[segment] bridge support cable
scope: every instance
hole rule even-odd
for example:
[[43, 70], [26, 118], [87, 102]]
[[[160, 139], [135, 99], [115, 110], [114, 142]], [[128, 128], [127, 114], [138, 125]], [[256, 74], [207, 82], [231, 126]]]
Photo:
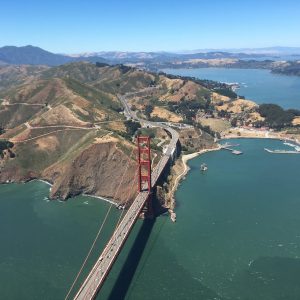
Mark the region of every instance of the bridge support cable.
[[[124, 208], [121, 213], [118, 219], [118, 221], [115, 227], [114, 231], [112, 235], [112, 237], [115, 236], [116, 230], [117, 232], [118, 226], [119, 226], [125, 211], [125, 208]], [[137, 181], [136, 180], [138, 176], [137, 172], [136, 174], [133, 180], [132, 179], [131, 189], [132, 191], [132, 187], [133, 188]], [[84, 298], [88, 298], [86, 297], [91, 296], [92, 298], [91, 290], [88, 290], [84, 296]], [[126, 205], [130, 199], [130, 190], [129, 190], [127, 198], [125, 202], [125, 207]], [[111, 242], [116, 243], [117, 243], [118, 237], [117, 237]], [[95, 290], [95, 285], [98, 284], [94, 282], [93, 290], [94, 288]], [[98, 270], [98, 274], [99, 276], [99, 272]]]
[[[84, 260], [82, 265], [73, 282], [65, 298], [65, 300], [67, 300], [69, 297], [72, 291], [88, 260], [90, 256], [101, 233], [110, 213], [112, 208], [114, 204], [112, 203], [111, 203], [101, 224], [94, 240], [89, 250], [87, 255]], [[118, 185], [116, 191], [115, 189], [115, 194], [113, 199], [116, 199], [126, 174], [129, 167], [131, 157], [135, 149], [133, 148], [130, 154], [124, 171], [122, 175], [121, 180]]]
[[145, 205], [148, 198], [148, 192], [141, 192], [137, 197], [134, 203], [134, 207], [131, 206], [120, 223], [114, 234], [109, 241], [99, 257], [98, 261], [97, 261], [76, 295], [75, 294], [74, 300], [88, 300], [95, 299], [95, 295], [98, 293], [115, 261], [123, 246], [142, 209]]
[[[139, 188], [143, 189], [144, 182], [148, 184], [146, 188], [150, 195], [151, 187], [151, 160], [150, 145], [150, 141], [149, 137], [137, 137], [137, 142], [138, 148], [137, 146], [138, 153], [137, 157], [138, 165], [138, 171], [135, 175], [131, 183], [130, 189], [128, 191], [127, 198], [124, 204], [126, 207], [126, 205], [130, 199], [130, 192], [134, 187], [134, 183], [135, 185], [138, 178]], [[123, 216], [125, 210], [124, 208], [119, 217], [110, 241], [112, 244], [117, 243], [118, 237], [117, 232]], [[85, 293], [83, 297], [85, 299], [93, 299], [93, 291], [97, 290], [98, 282], [94, 281], [90, 288]], [[146, 167], [146, 172], [150, 171], [144, 175], [145, 170], [143, 170], [144, 164]], [[99, 269], [97, 272], [97, 277], [99, 276], [101, 271]], [[94, 267], [94, 268], [98, 268], [98, 261]], [[149, 205], [147, 201], [147, 208], [149, 211]], [[106, 246], [103, 251], [103, 253], [106, 252]], [[138, 192], [142, 192], [139, 189]]]
[[126, 212], [124, 216], [100, 255], [87, 277], [74, 297], [74, 300], [90, 300], [94, 299], [100, 290], [120, 252], [134, 225], [143, 210], [150, 203], [149, 199], [151, 195], [151, 187], [154, 187], [163, 171], [169, 162], [170, 158], [178, 140], [178, 133], [170, 129], [172, 135], [172, 139], [167, 149], [149, 177], [149, 169], [151, 173], [150, 148], [150, 139], [139, 139], [138, 151], [138, 160], [139, 164], [137, 173], [139, 177], [140, 189], [137, 196]]

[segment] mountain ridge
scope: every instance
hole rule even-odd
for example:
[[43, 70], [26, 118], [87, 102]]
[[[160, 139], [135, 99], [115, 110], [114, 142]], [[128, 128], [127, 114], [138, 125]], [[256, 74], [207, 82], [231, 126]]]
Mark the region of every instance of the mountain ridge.
[[[77, 58], [61, 54], [56, 54], [45, 50], [39, 47], [29, 45], [20, 47], [14, 46], [5, 46], [0, 48], [0, 65], [6, 64], [21, 65], [41, 65], [56, 66], [77, 61], [86, 60], [84, 57], [79, 57]], [[101, 62], [105, 62], [105, 60], [100, 57], [97, 57], [96, 61]], [[92, 57], [88, 60], [93, 61]]]
[[261, 48], [221, 49], [208, 49], [179, 52], [167, 52], [161, 51], [157, 52], [145, 51], [136, 52], [124, 51], [111, 51], [87, 52], [76, 54], [56, 54], [35, 46], [29, 45], [20, 47], [12, 46], [5, 46], [0, 48], [0, 65], [10, 64], [19, 65], [41, 65], [56, 66], [68, 63], [82, 61], [86, 61], [94, 63], [99, 62], [112, 64], [121, 63], [137, 63], [141, 62], [148, 63], [158, 63], [181, 60], [198, 59], [221, 59], [230, 58], [239, 59], [262, 58], [270, 56], [291, 55], [300, 55], [300, 47], [277, 47]]

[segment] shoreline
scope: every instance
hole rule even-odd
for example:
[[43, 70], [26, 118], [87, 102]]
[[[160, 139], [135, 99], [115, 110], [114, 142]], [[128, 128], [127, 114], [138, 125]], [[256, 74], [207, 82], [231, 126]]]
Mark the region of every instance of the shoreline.
[[[104, 197], [93, 195], [88, 194], [84, 193], [82, 193], [76, 196], [75, 197], [79, 196], [88, 197], [89, 197], [101, 200], [105, 202], [107, 202], [116, 206], [116, 208], [119, 204], [116, 202], [110, 199]], [[50, 192], [53, 185], [53, 184], [43, 179], [33, 179], [28, 181], [22, 182], [19, 183], [24, 184], [35, 181], [41, 182], [49, 186], [50, 186], [50, 188], [49, 190]], [[51, 199], [47, 197], [50, 201], [54, 201], [56, 200], [60, 202], [65, 202], [69, 200], [65, 199], [67, 200], [55, 199]], [[4, 184], [7, 184], [14, 183], [18, 184], [18, 182], [11, 182], [7, 183]], [[70, 199], [75, 198], [73, 197], [72, 197], [68, 199]]]
[[218, 140], [219, 141], [233, 139], [261, 139], [272, 140], [287, 141], [293, 143], [298, 146], [300, 146], [300, 141], [299, 141], [296, 139], [294, 139], [286, 137], [282, 137], [270, 136], [266, 137], [258, 136], [257, 137], [251, 136], [228, 136], [230, 137], [225, 137]]
[[183, 165], [183, 170], [180, 174], [176, 175], [172, 189], [169, 193], [169, 197], [171, 198], [171, 206], [168, 210], [170, 214], [170, 217], [173, 222], [176, 222], [176, 214], [174, 211], [176, 204], [175, 194], [180, 184], [184, 179], [190, 170], [190, 168], [187, 163], [188, 161], [201, 155], [205, 153], [221, 150], [221, 146], [218, 144], [216, 148], [207, 148], [193, 153], [182, 155], [180, 159]]
[[200, 151], [189, 154], [182, 155], [181, 160], [183, 163], [184, 167], [184, 171], [176, 177], [175, 182], [174, 188], [173, 188], [172, 192], [177, 190], [178, 186], [179, 186], [180, 182], [183, 178], [190, 170], [190, 168], [187, 163], [188, 161], [201, 155], [210, 152], [217, 151], [221, 150], [221, 146], [219, 145], [215, 148], [209, 148], [201, 150]]
[[[182, 155], [181, 159], [184, 165], [184, 172], [181, 174], [176, 178], [178, 182], [177, 185], [177, 187], [180, 182], [180, 179], [183, 177], [189, 172], [190, 168], [187, 163], [188, 161], [201, 155], [205, 153], [216, 151], [218, 151], [222, 149], [220, 145], [219, 145], [215, 148], [209, 148], [201, 150], [200, 151], [189, 154]], [[178, 177], [179, 179], [177, 179]]]
[[117, 208], [119, 204], [116, 202], [112, 200], [99, 196], [87, 194], [83, 193], [85, 194], [81, 194], [77, 196], [89, 197], [102, 200], [102, 201], [107, 202], [116, 206]]
[[53, 184], [45, 180], [41, 179], [35, 179], [31, 181], [39, 181], [44, 183], [50, 186], [50, 192], [51, 190], [51, 189], [53, 185]]
[[[99, 196], [87, 194], [85, 193], [83, 193], [76, 196], [78, 196], [89, 197], [101, 200], [107, 202], [116, 206], [116, 208], [119, 204], [116, 202], [107, 198]], [[50, 192], [53, 185], [53, 184], [43, 179], [35, 179], [31, 181], [39, 181], [44, 183], [50, 186]], [[63, 202], [68, 200], [61, 200], [57, 199], [57, 200]], [[75, 197], [71, 197], [70, 199], [74, 198]]]
[[[170, 205], [168, 210], [171, 215], [171, 218], [174, 222], [176, 219], [176, 213], [174, 212], [176, 205], [176, 200], [175, 195], [178, 188], [181, 183], [190, 170], [190, 168], [188, 165], [188, 161], [201, 155], [210, 152], [214, 151], [218, 151], [222, 149], [219, 143], [216, 148], [209, 148], [203, 149], [199, 151], [188, 154], [184, 154], [177, 159], [183, 164], [180, 167], [180, 173], [175, 174], [173, 184], [170, 182], [172, 184], [172, 188], [168, 194], [169, 199], [171, 200]], [[239, 135], [235, 133], [226, 134], [217, 141], [233, 139], [260, 139], [288, 141], [297, 145], [300, 146], [300, 142], [297, 138], [293, 137], [293, 138], [282, 135], [277, 135], [272, 132], [268, 131], [262, 132], [249, 131], [249, 132], [242, 131], [244, 135]], [[118, 208], [119, 203], [111, 199], [100, 196], [83, 193], [81, 193], [77, 196], [91, 197], [112, 204]], [[36, 178], [28, 181], [18, 182], [11, 181], [9, 182], [4, 182], [1, 184], [20, 183], [25, 183], [33, 181], [38, 181], [43, 183], [49, 186], [50, 192], [53, 184], [48, 181], [43, 179]], [[62, 200], [56, 199], [56, 200], [64, 202], [69, 200]], [[239, 130], [237, 127], [235, 130]], [[71, 197], [71, 199], [75, 197]]]
[[[171, 219], [174, 223], [176, 220], [176, 214], [174, 210], [176, 206], [176, 201], [175, 194], [181, 182], [183, 181], [190, 170], [190, 168], [188, 165], [188, 161], [201, 155], [210, 152], [214, 151], [218, 151], [222, 149], [219, 143], [216, 148], [209, 148], [188, 154], [182, 155], [179, 159], [183, 164], [183, 170], [180, 174], [176, 175], [176, 176], [172, 190], [170, 191], [171, 203], [171, 208], [169, 208], [169, 212], [171, 216]], [[268, 131], [265, 136], [255, 136], [251, 135], [247, 136], [247, 135], [242, 136], [235, 134], [225, 136], [218, 140], [219, 141], [233, 139], [267, 139], [284, 141], [288, 141], [300, 146], [300, 141], [295, 138], [286, 137], [282, 136], [270, 135], [273, 133]]]

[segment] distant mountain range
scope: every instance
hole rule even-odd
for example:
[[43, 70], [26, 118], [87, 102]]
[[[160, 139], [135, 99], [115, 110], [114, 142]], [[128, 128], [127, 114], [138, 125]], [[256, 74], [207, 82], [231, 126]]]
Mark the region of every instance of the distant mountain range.
[[54, 54], [37, 47], [32, 46], [28, 46], [20, 47], [11, 46], [7, 46], [0, 48], [0, 61], [4, 64], [20, 64], [41, 65], [49, 65], [51, 66], [63, 64], [73, 61], [71, 57], [58, 54]]
[[[9, 46], [5, 46], [0, 49], [0, 65], [10, 64], [19, 65], [23, 64], [28, 65], [43, 65], [54, 66], [61, 65], [67, 63], [74, 62], [87, 59], [83, 57], [73, 57], [66, 55], [59, 54], [55, 54], [37, 47], [29, 45], [23, 47]], [[104, 60], [100, 57], [95, 58], [93, 57], [89, 57], [89, 61], [93, 62], [95, 61], [104, 62]]]
[[75, 57], [84, 57], [99, 56], [109, 60], [136, 59], [145, 60], [178, 58], [183, 59], [196, 58], [200, 59], [219, 58], [240, 58], [272, 56], [279, 56], [300, 55], [300, 47], [267, 47], [263, 48], [235, 48], [213, 49], [205, 49], [189, 50], [174, 52], [132, 52], [112, 51], [92, 52], [88, 52], [77, 54], [69, 55]]
[[80, 61], [99, 62], [112, 64], [141, 63], [145, 64], [150, 63], [160, 63], [173, 62], [192, 59], [222, 59], [226, 58], [241, 59], [263, 59], [270, 58], [270, 56], [277, 56], [300, 55], [300, 47], [275, 47], [269, 48], [245, 49], [230, 49], [220, 50], [210, 49], [190, 51], [183, 53], [159, 52], [122, 52], [118, 51], [98, 52], [90, 52], [70, 55], [64, 54], [55, 54], [37, 47], [29, 45], [24, 47], [8, 46], [0, 47], [0, 65], [10, 64], [15, 65], [27, 64], [28, 65], [42, 65], [55, 66], [67, 63]]
[[[239, 53], [233, 53], [221, 51], [202, 52], [192, 53], [183, 53], [161, 52], [127, 52], [111, 51], [106, 52], [95, 52], [70, 55], [75, 58], [85, 58], [89, 60], [92, 57], [100, 57], [109, 61], [120, 62], [120, 63], [129, 62], [162, 62], [178, 60], [197, 59], [207, 59], [230, 58], [236, 58], [240, 59], [253, 57], [253, 54]], [[256, 57], [261, 57], [262, 55], [260, 54]]]
[[248, 54], [253, 55], [251, 54], [262, 55], [279, 56], [296, 55], [300, 55], [300, 47], [284, 47], [279, 46], [275, 47], [253, 48], [233, 48], [211, 49], [206, 49], [188, 50], [184, 50], [177, 53], [184, 54], [206, 53], [213, 52], [229, 52], [234, 54], [239, 53]]

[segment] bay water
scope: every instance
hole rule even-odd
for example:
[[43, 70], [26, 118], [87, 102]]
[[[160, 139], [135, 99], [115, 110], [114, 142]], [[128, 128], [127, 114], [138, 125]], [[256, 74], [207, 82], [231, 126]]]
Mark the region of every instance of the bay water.
[[[240, 146], [235, 147], [245, 153], [239, 157], [225, 150], [207, 153], [189, 161], [191, 170], [176, 192], [178, 222], [172, 223], [168, 216], [161, 216], [154, 220], [138, 220], [98, 297], [100, 299], [226, 299], [259, 300], [300, 299], [300, 206], [299, 185], [300, 155], [289, 155], [269, 154], [263, 148], [288, 149], [281, 141], [261, 139], [242, 139], [229, 141]], [[0, 299], [63, 299], [75, 276], [103, 219], [109, 204], [98, 199], [86, 197], [77, 197], [66, 202], [48, 201], [49, 187], [39, 181], [25, 184], [0, 185], [0, 231], [1, 235], [0, 260]], [[120, 212], [114, 209], [88, 265], [92, 265], [112, 232]], [[208, 166], [208, 172], [200, 172], [200, 166], [204, 161]]]
[[274, 103], [280, 105], [286, 109], [291, 108], [300, 109], [300, 76], [290, 76], [272, 73], [268, 70], [258, 69], [240, 69], [218, 68], [199, 68], [197, 69], [167, 69], [161, 70], [166, 73], [176, 75], [195, 77], [201, 79], [206, 79], [223, 82], [232, 83], [239, 83], [240, 87], [236, 93], [247, 98], [259, 104], [264, 103]]

